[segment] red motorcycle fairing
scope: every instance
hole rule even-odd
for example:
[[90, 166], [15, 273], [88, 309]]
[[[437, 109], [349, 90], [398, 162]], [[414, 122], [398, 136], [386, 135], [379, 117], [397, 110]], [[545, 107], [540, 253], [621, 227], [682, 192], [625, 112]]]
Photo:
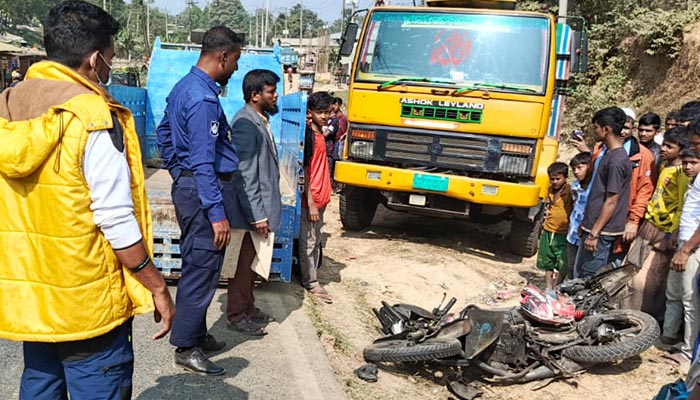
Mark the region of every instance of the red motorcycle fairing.
[[559, 294], [554, 291], [543, 291], [532, 285], [528, 285], [521, 293], [521, 309], [527, 317], [541, 323], [553, 325], [559, 325], [570, 324], [575, 322], [576, 311], [575, 306], [569, 297], [563, 294]]

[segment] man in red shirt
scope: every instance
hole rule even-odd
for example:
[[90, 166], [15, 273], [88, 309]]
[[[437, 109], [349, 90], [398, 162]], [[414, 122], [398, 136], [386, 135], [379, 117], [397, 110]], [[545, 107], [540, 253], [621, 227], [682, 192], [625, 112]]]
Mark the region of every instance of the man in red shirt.
[[304, 168], [305, 180], [304, 195], [302, 199], [302, 212], [300, 224], [299, 247], [301, 282], [308, 292], [328, 304], [332, 303], [332, 298], [324, 288], [318, 283], [317, 270], [322, 263], [321, 248], [323, 217], [326, 205], [330, 202], [331, 190], [330, 174], [323, 131], [328, 128], [328, 119], [330, 115], [333, 98], [326, 92], [318, 92], [310, 95], [308, 99], [307, 110], [307, 123], [304, 154]]

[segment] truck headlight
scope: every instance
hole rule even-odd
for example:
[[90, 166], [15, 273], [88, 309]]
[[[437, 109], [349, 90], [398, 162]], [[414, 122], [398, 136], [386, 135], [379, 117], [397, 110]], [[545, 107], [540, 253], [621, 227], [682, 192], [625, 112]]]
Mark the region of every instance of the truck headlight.
[[365, 159], [371, 159], [373, 156], [374, 142], [357, 140], [352, 142], [350, 148], [350, 154], [355, 157]]
[[508, 155], [502, 155], [499, 161], [499, 171], [510, 174], [525, 175], [529, 174], [528, 165], [529, 158], [527, 157]]

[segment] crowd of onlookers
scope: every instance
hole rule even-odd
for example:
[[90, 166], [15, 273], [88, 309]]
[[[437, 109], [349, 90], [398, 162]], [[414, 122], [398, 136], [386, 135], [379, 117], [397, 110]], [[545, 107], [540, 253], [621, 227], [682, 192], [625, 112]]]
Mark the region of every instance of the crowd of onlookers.
[[[556, 162], [549, 166], [550, 189], [544, 207], [544, 224], [536, 266], [545, 271], [545, 287], [550, 290], [567, 278], [583, 278], [592, 276], [607, 264], [637, 269], [628, 286], [628, 293], [622, 299], [621, 307], [644, 311], [655, 317], [663, 328], [658, 347], [669, 352], [668, 357], [681, 365], [690, 361], [698, 329], [699, 292], [697, 280], [700, 263], [700, 252], [696, 251], [700, 243], [700, 179], [694, 179], [700, 172], [700, 101], [690, 101], [679, 110], [667, 114], [662, 128], [660, 115], [648, 112], [637, 119], [633, 109], [612, 107], [600, 110], [592, 117], [590, 133], [595, 144], [591, 150], [582, 131], [575, 131], [570, 142], [580, 151], [568, 163]], [[569, 167], [575, 179], [568, 184]]]

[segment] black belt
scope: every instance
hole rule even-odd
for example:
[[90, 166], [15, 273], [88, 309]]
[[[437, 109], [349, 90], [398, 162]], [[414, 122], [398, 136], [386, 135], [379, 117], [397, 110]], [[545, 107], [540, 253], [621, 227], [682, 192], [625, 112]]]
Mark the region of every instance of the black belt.
[[[232, 182], [234, 177], [234, 173], [233, 172], [229, 172], [227, 173], [215, 173], [218, 178], [218, 179], [224, 182]], [[180, 176], [189, 177], [193, 177], [193, 172], [188, 170], [183, 170], [180, 172]]]

